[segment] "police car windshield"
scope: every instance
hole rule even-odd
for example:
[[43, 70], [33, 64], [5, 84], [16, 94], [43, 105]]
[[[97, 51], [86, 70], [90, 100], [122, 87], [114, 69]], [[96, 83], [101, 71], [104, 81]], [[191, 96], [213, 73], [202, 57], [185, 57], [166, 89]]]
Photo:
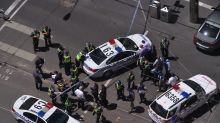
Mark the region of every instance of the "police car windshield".
[[126, 50], [136, 50], [134, 51], [138, 50], [138, 48], [135, 42], [132, 40], [128, 38], [118, 38], [117, 40], [124, 46]]
[[163, 108], [162, 106], [157, 103], [156, 102], [155, 100], [151, 105], [151, 108], [155, 113], [164, 118], [166, 118], [168, 111]]
[[98, 65], [104, 61], [107, 57], [106, 56], [100, 49], [101, 48], [97, 48], [94, 50], [89, 54], [92, 60]]
[[182, 81], [189, 86], [197, 93], [202, 93], [200, 92], [204, 93], [205, 91], [199, 84], [191, 80], [184, 80], [186, 81]]
[[39, 99], [35, 98], [30, 97], [30, 98], [25, 101], [20, 107], [19, 109], [25, 110], [29, 110], [32, 105]]
[[64, 113], [60, 110], [58, 109], [56, 109], [54, 113], [46, 120], [47, 122], [48, 123], [66, 123], [68, 121], [69, 117], [68, 115]]

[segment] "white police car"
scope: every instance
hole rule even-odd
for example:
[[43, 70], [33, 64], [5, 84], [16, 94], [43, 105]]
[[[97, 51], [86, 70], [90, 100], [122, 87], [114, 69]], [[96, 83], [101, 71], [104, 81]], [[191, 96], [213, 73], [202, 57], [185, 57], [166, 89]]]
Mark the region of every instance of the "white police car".
[[46, 102], [38, 98], [28, 95], [24, 95], [22, 96], [16, 100], [11, 111], [16, 120], [20, 123], [80, 123], [80, 122], [70, 116], [60, 109], [54, 106], [53, 105], [52, 103], [48, 102]]
[[212, 79], [205, 75], [204, 75], [199, 74], [192, 77], [187, 80], [182, 81], [175, 85], [159, 96], [149, 105], [148, 113], [152, 120], [157, 123], [165, 123], [175, 121], [178, 119], [182, 119], [196, 110], [207, 102], [213, 95], [217, 94], [218, 90], [217, 87], [216, 82], [212, 80]]
[[91, 77], [96, 78], [101, 77], [108, 78], [116, 71], [123, 67], [126, 67], [131, 64], [137, 61], [138, 58], [143, 49], [147, 49], [151, 54], [153, 51], [153, 46], [151, 41], [145, 35], [139, 34], [135, 34], [125, 37], [120, 37], [116, 39], [111, 39], [107, 42], [94, 49], [94, 50], [86, 54], [85, 57], [83, 68], [86, 73]]

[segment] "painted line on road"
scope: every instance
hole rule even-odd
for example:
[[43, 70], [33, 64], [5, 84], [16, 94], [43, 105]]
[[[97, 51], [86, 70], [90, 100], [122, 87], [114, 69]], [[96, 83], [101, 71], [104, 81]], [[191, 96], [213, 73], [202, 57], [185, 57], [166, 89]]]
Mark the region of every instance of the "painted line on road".
[[112, 79], [108, 79], [104, 85], [106, 87], [108, 87], [109, 83], [113, 80]]
[[11, 12], [18, 4], [21, 0], [15, 0], [9, 7], [5, 12], [4, 14], [7, 15], [9, 15]]
[[[213, 10], [210, 8], [214, 7], [212, 6], [202, 2], [199, 2], [199, 6], [201, 6], [208, 9]], [[184, 0], [188, 2], [191, 0]]]
[[15, 11], [10, 17], [9, 20], [11, 20], [14, 16], [21, 8], [22, 6], [23, 8], [24, 4], [29, 0], [24, 0], [22, 3]]
[[36, 57], [36, 55], [28, 52], [21, 49], [15, 48], [17, 47], [12, 46], [0, 41], [0, 50], [2, 50], [10, 54], [20, 57], [29, 61], [33, 61]]
[[3, 109], [4, 111], [11, 112], [10, 110], [4, 107], [0, 106], [0, 109]]

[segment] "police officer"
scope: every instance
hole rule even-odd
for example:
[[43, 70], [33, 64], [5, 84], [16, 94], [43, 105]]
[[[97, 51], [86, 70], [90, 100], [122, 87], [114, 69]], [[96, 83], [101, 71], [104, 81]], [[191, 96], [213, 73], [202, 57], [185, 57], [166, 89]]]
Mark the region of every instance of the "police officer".
[[48, 89], [48, 95], [51, 99], [53, 104], [56, 105], [57, 104], [56, 99], [55, 89], [53, 85], [51, 85]]
[[99, 101], [98, 94], [98, 89], [99, 91], [98, 84], [96, 83], [94, 83], [94, 86], [90, 88], [91, 90], [91, 92], [93, 96], [95, 102], [97, 103]]
[[33, 38], [33, 44], [34, 52], [35, 52], [40, 49], [38, 47], [40, 35], [40, 31], [36, 29], [33, 29], [35, 30], [31, 33], [31, 37]]
[[144, 85], [143, 82], [140, 82], [140, 83], [137, 89], [138, 92], [140, 97], [140, 102], [138, 103], [145, 103], [146, 101], [145, 94], [146, 90]]
[[35, 81], [35, 85], [37, 90], [41, 90], [42, 88], [42, 83], [43, 83], [41, 79], [42, 77], [39, 70], [37, 70], [33, 72], [33, 76]]
[[67, 51], [64, 52], [63, 61], [65, 73], [67, 76], [70, 75], [71, 61], [71, 57]]
[[59, 67], [61, 68], [63, 65], [63, 60], [64, 56], [63, 58], [64, 54], [64, 49], [62, 45], [61, 45], [57, 48], [57, 52], [59, 61]]
[[142, 81], [145, 81], [147, 79], [148, 81], [151, 77], [151, 72], [150, 72], [153, 66], [152, 63], [150, 63], [146, 60], [144, 64], [143, 70], [142, 73], [142, 77], [143, 77]]
[[135, 94], [133, 90], [131, 89], [129, 89], [128, 92], [127, 100], [130, 102], [130, 109], [129, 113], [132, 113], [134, 110], [134, 106]]
[[95, 49], [95, 47], [92, 43], [88, 42], [86, 42], [86, 46], [84, 50], [85, 52], [86, 53], [87, 53]]
[[72, 110], [73, 104], [70, 100], [68, 96], [65, 102], [65, 108], [67, 113], [70, 114], [72, 113]]
[[43, 76], [44, 74], [42, 70], [42, 66], [44, 65], [44, 61], [46, 61], [44, 59], [38, 56], [35, 61], [36, 70], [40, 70], [39, 71], [43, 78], [45, 77]]
[[75, 60], [76, 67], [82, 67], [82, 64], [84, 60], [85, 56], [84, 55], [84, 51], [81, 51], [76, 55]]
[[130, 71], [127, 79], [128, 85], [128, 89], [134, 89], [135, 87], [135, 82], [134, 84], [135, 78], [135, 77], [132, 71]]
[[59, 88], [62, 90], [58, 90], [61, 92], [60, 96], [60, 100], [63, 105], [65, 105], [65, 101], [67, 100], [68, 96], [67, 92], [66, 91], [66, 87], [64, 83], [62, 88]]
[[118, 80], [115, 82], [115, 86], [117, 91], [117, 100], [122, 99], [124, 99], [124, 86], [120, 80]]
[[169, 59], [165, 59], [164, 62], [164, 64], [165, 72], [168, 73], [170, 72], [171, 68], [170, 60]]
[[74, 64], [72, 64], [70, 71], [71, 72], [71, 76], [74, 76], [78, 77], [79, 75], [79, 68]]
[[44, 36], [45, 43], [45, 47], [51, 46], [52, 45], [51, 40], [51, 29], [47, 26], [45, 26], [42, 31], [42, 33]]
[[72, 94], [75, 95], [75, 90], [79, 87], [78, 82], [79, 84], [79, 78], [76, 76], [75, 75], [71, 76], [71, 80], [70, 78], [72, 88], [71, 91], [72, 89]]
[[168, 52], [169, 54], [168, 50], [169, 46], [169, 42], [167, 38], [164, 37], [161, 41], [160, 43], [160, 47], [161, 53], [164, 58], [168, 58]]
[[96, 119], [96, 123], [100, 123], [100, 118], [103, 111], [103, 110], [100, 104], [98, 102], [94, 109], [93, 114], [94, 116], [96, 114], [97, 115]]
[[107, 106], [107, 102], [108, 103], [106, 96], [107, 98], [107, 92], [106, 88], [104, 84], [102, 84], [101, 87], [101, 89], [99, 93], [100, 104], [104, 105], [102, 106]]
[[139, 59], [137, 61], [137, 66], [139, 66], [140, 70], [142, 70], [144, 65], [144, 59], [145, 61], [144, 57], [139, 57]]

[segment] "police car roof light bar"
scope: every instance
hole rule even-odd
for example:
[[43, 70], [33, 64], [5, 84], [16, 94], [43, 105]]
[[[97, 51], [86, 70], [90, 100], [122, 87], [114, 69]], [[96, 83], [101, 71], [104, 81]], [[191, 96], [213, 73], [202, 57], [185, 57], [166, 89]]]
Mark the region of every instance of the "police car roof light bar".
[[110, 39], [108, 42], [112, 45], [115, 44], [115, 40], [114, 39]]
[[122, 53], [122, 49], [121, 48], [117, 46], [116, 48], [115, 46], [115, 50], [120, 53], [121, 51]]
[[176, 84], [171, 87], [176, 91], [180, 89], [179, 84]]
[[191, 95], [190, 94], [184, 91], [180, 94], [184, 97], [187, 98]]

